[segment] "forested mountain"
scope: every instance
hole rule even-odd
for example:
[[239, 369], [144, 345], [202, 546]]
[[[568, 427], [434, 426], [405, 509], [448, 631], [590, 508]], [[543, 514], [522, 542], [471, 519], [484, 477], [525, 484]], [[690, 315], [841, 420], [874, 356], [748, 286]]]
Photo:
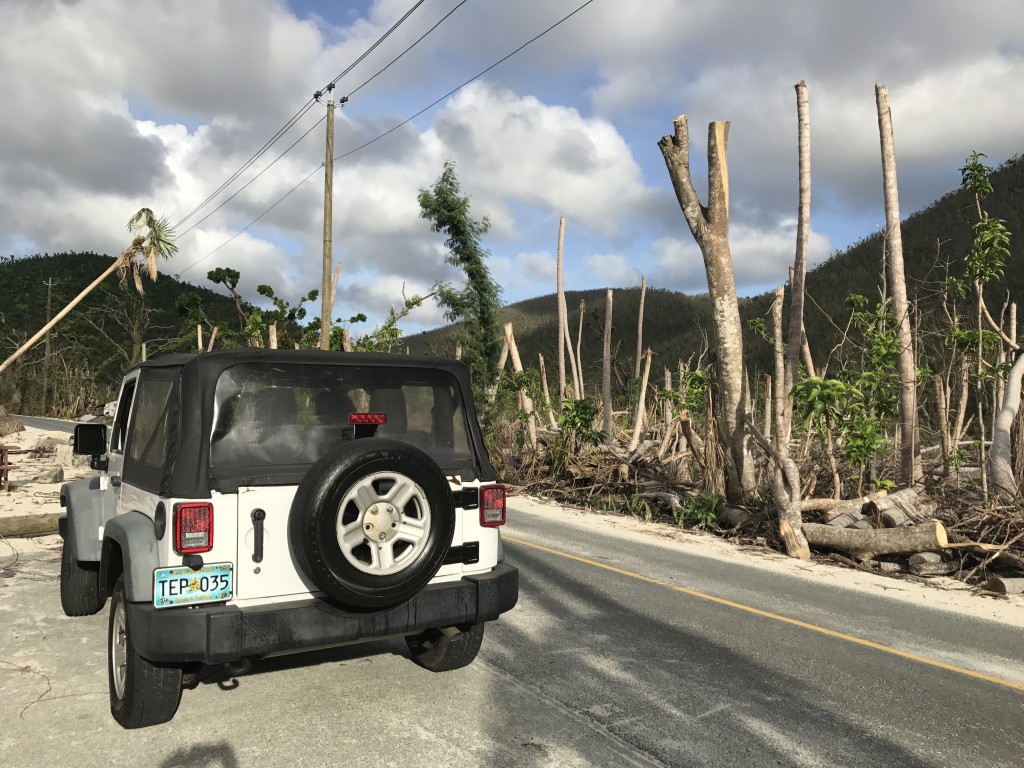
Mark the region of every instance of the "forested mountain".
[[[146, 282], [144, 298], [112, 276], [55, 328], [52, 343], [56, 376], [61, 365], [77, 373], [79, 395], [66, 394], [68, 408], [108, 390], [119, 380], [133, 353], [130, 328], [146, 314], [144, 337], [150, 353], [194, 348], [195, 331], [175, 308], [182, 294], [196, 293], [212, 323], [238, 329], [238, 312], [229, 296], [161, 274], [155, 283]], [[940, 289], [947, 276], [963, 275], [965, 254], [970, 250], [977, 213], [973, 196], [957, 190], [903, 221], [903, 243], [910, 298], [917, 302], [921, 327], [926, 329], [941, 312]], [[0, 259], [0, 353], [5, 356], [46, 322], [46, 281], [53, 277], [52, 307], [55, 313], [110, 264], [111, 258], [91, 252]], [[876, 232], [808, 272], [807, 335], [818, 367], [825, 361], [848, 317], [847, 296], [858, 293], [877, 303], [882, 280], [883, 236]], [[712, 356], [710, 305], [706, 294], [690, 295], [649, 287], [645, 304], [644, 345], [653, 348], [655, 382], [663, 365], [675, 369], [679, 360], [687, 361], [707, 345]], [[990, 215], [1004, 219], [1013, 236], [1005, 275], [987, 288], [994, 310], [1005, 300], [1024, 302], [1024, 159], [1014, 158], [992, 173], [993, 194], [983, 204]], [[554, 293], [503, 307], [502, 322], [512, 322], [524, 365], [534, 366], [539, 352], [545, 355], [550, 380], [556, 375], [556, 300]], [[599, 381], [606, 295], [603, 290], [567, 291], [566, 297], [573, 340], [579, 327], [579, 306], [584, 301], [581, 355], [588, 383]], [[613, 315], [613, 345], [619, 370], [632, 372], [635, 355], [640, 288], [614, 290]], [[39, 396], [42, 344], [15, 365], [16, 375], [0, 377], [0, 404]], [[410, 351], [452, 355], [455, 325], [406, 338]], [[746, 351], [752, 374], [770, 370], [770, 344], [748, 330]], [[747, 320], [768, 314], [772, 296], [767, 294], [741, 300], [741, 312]], [[964, 308], [972, 306], [970, 296], [959, 301]], [[89, 380], [97, 391], [87, 392]]]
[[[84, 407], [109, 395], [110, 389], [119, 382], [125, 369], [142, 352], [132, 340], [145, 341], [150, 357], [161, 352], [195, 349], [195, 327], [188, 328], [175, 306], [180, 296], [191, 292], [199, 296], [208, 317], [215, 322], [239, 324], [233, 299], [204, 287], [190, 285], [161, 273], [155, 282], [144, 281], [145, 294], [140, 296], [130, 282], [122, 286], [115, 275], [108, 278], [54, 328], [51, 335], [50, 384], [62, 390], [51, 394], [50, 404], [60, 401], [67, 410]], [[47, 322], [47, 283], [52, 280], [51, 308], [54, 315], [110, 265], [113, 258], [95, 253], [59, 253], [20, 258], [0, 258], [0, 356], [5, 358]], [[0, 403], [36, 407], [40, 404], [44, 346], [42, 342], [0, 377]]]
[[[947, 276], [961, 276], [964, 272], [964, 258], [970, 249], [977, 212], [973, 196], [958, 189], [904, 220], [902, 227], [904, 255], [910, 298], [918, 304], [923, 325], [941, 311], [939, 291]], [[808, 305], [806, 311], [807, 336], [819, 368], [838, 339], [849, 315], [846, 299], [852, 294], [863, 295], [876, 305], [883, 285], [882, 269], [885, 238], [877, 232], [831, 258], [807, 274]], [[706, 294], [692, 295], [648, 288], [646, 301], [643, 343], [654, 351], [654, 372], [664, 365], [674, 369], [678, 360], [685, 361], [701, 350], [711, 332], [711, 308]], [[1004, 298], [1024, 304], [1024, 157], [1010, 160], [992, 173], [993, 194], [983, 204], [989, 215], [1004, 219], [1013, 236], [1005, 276], [989, 285], [986, 293], [998, 308]], [[556, 296], [552, 294], [507, 306], [503, 310], [503, 322], [512, 322], [524, 365], [535, 363], [538, 351], [544, 354], [550, 376], [553, 380], [557, 326]], [[565, 293], [573, 337], [577, 336], [579, 300], [585, 300], [582, 354], [589, 382], [599, 381], [604, 320], [605, 290]], [[618, 364], [631, 372], [635, 355], [640, 288], [614, 290], [613, 313], [613, 346]], [[411, 350], [451, 354], [453, 328], [445, 328], [407, 338]], [[753, 373], [770, 371], [771, 351], [769, 343], [747, 330], [745, 351]], [[773, 296], [766, 294], [740, 300], [740, 307], [744, 320], [768, 315]], [[960, 304], [971, 306], [969, 297]]]

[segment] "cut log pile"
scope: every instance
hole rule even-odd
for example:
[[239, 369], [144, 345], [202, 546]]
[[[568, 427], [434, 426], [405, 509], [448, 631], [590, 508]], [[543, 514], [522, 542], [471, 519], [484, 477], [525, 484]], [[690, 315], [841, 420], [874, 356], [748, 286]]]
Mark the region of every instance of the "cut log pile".
[[[940, 576], [969, 576], [982, 567], [995, 565], [1024, 571], [1024, 562], [1004, 545], [980, 544], [949, 533], [943, 523], [935, 517], [938, 504], [909, 488], [890, 494], [881, 493], [854, 500], [813, 499], [802, 502], [802, 509], [806, 516], [817, 512], [818, 521], [804, 523], [802, 530], [812, 548], [829, 552], [830, 559], [850, 566], [886, 572], [904, 572], [923, 577]], [[990, 578], [982, 588], [986, 591], [1002, 594], [1018, 594], [1024, 592], [1024, 578]]]

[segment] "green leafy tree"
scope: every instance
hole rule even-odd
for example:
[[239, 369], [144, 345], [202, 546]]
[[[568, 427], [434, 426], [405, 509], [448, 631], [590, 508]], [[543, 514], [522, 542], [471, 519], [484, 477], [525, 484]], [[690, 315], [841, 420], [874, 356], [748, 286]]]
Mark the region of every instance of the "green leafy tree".
[[471, 368], [475, 388], [481, 393], [494, 379], [501, 335], [498, 313], [500, 306], [500, 288], [491, 277], [486, 261], [487, 253], [480, 241], [490, 228], [489, 219], [474, 220], [470, 214], [470, 198], [462, 194], [453, 161], [444, 164], [441, 176], [429, 190], [421, 189], [418, 198], [422, 218], [431, 221], [431, 231], [445, 234], [446, 263], [460, 269], [465, 275], [465, 286], [460, 290], [445, 282], [438, 282], [435, 286], [437, 300], [449, 321], [463, 320], [459, 341], [463, 348], [463, 358]]

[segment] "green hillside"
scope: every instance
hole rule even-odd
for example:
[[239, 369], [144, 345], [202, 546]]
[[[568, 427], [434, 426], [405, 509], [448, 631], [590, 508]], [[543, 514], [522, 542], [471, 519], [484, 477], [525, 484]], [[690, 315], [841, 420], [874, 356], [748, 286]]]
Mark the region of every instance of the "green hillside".
[[[905, 264], [911, 300], [917, 300], [925, 323], [938, 312], [937, 287], [946, 278], [942, 265], [948, 261], [951, 275], [963, 275], [963, 257], [969, 251], [973, 236], [972, 226], [977, 216], [973, 197], [962, 191], [954, 191], [903, 221], [902, 229]], [[877, 303], [881, 281], [884, 237], [879, 232], [851, 246], [808, 273], [807, 335], [819, 367], [836, 341], [847, 316], [846, 299], [850, 294], [862, 294]], [[706, 294], [688, 295], [666, 290], [647, 289], [643, 343], [654, 351], [653, 377], [665, 366], [673, 368], [701, 350], [707, 337], [712, 356], [710, 303]], [[984, 202], [990, 215], [1004, 219], [1013, 235], [1010, 258], [1003, 280], [991, 284], [987, 295], [1024, 303], [1024, 157], [1007, 161], [991, 175], [995, 193]], [[507, 305], [502, 311], [503, 322], [512, 322], [524, 364], [535, 364], [538, 351], [544, 354], [550, 378], [554, 380], [557, 315], [555, 294]], [[566, 291], [572, 334], [576, 334], [580, 298], [586, 302], [582, 351], [588, 382], [598, 382], [604, 323], [605, 290]], [[616, 362], [621, 368], [631, 371], [636, 350], [636, 335], [640, 288], [615, 289], [613, 307], [613, 349], [617, 349]], [[452, 355], [452, 326], [407, 338], [410, 350]], [[752, 374], [771, 370], [771, 350], [769, 344], [747, 332], [746, 351]], [[769, 313], [771, 294], [741, 299], [741, 312], [745, 320]]]
[[[141, 298], [130, 283], [122, 286], [115, 275], [108, 278], [52, 330], [51, 338], [50, 383], [64, 387], [65, 406], [85, 407], [103, 399], [120, 380], [133, 354], [130, 327], [146, 320], [139, 333], [150, 355], [194, 348], [194, 331], [189, 334], [174, 304], [183, 293], [198, 293], [211, 320], [237, 325], [237, 316], [232, 299], [208, 289], [181, 282], [161, 273], [155, 282], [144, 281], [145, 294]], [[47, 282], [52, 278], [52, 313], [56, 313], [113, 263], [111, 257], [93, 253], [64, 253], [0, 259], [0, 354], [5, 358], [46, 323], [47, 311]], [[0, 403], [11, 402], [33, 408], [40, 402], [43, 350], [41, 342], [0, 378]]]

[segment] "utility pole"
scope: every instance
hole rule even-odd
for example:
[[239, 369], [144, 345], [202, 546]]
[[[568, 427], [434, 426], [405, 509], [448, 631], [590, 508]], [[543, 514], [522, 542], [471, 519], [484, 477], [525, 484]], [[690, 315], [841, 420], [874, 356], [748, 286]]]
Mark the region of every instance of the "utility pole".
[[[41, 414], [45, 416], [47, 412], [48, 388], [48, 371], [51, 346], [51, 333], [49, 328], [46, 333], [45, 340], [43, 368], [43, 383], [42, 406]], [[52, 312], [52, 288], [55, 283], [52, 277], [43, 283], [47, 286], [47, 301], [46, 322], [49, 324]]]
[[[320, 344], [321, 350], [330, 350], [331, 315], [333, 310], [333, 294], [332, 275], [333, 263], [332, 250], [333, 198], [333, 161], [335, 121], [334, 117], [335, 103], [331, 96], [335, 86], [332, 82], [326, 87], [327, 95], [326, 106], [327, 110], [325, 167], [322, 286], [321, 293], [322, 302]], [[322, 91], [317, 91], [313, 97], [319, 102], [322, 95]], [[347, 97], [342, 97], [337, 104], [344, 105], [347, 101]]]

